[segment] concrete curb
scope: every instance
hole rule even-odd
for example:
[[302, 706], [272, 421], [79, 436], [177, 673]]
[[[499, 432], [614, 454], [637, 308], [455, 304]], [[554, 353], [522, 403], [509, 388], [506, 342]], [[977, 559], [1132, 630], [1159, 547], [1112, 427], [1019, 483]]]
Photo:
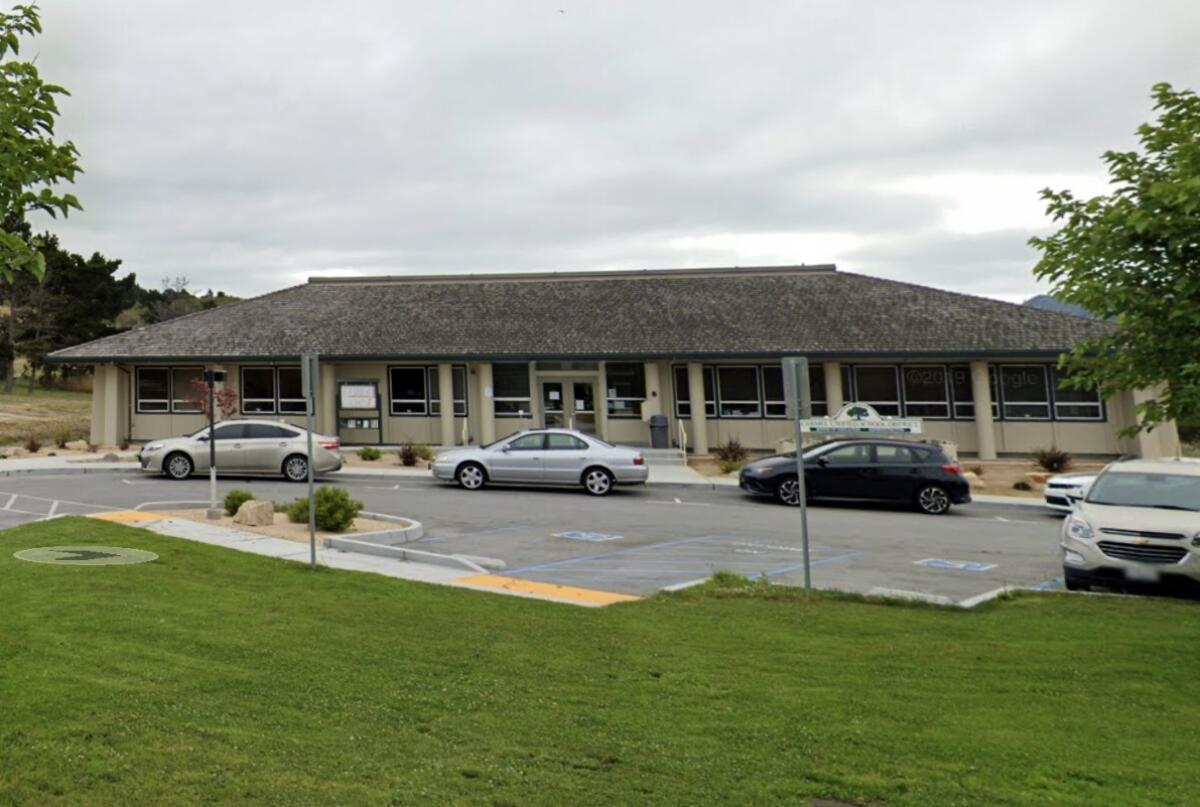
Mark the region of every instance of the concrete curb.
[[[462, 569], [479, 574], [485, 574], [505, 566], [502, 561], [463, 555], [448, 555], [412, 549], [406, 547], [375, 543], [354, 538], [330, 537], [325, 540], [326, 547], [342, 551], [373, 555], [403, 560]], [[500, 564], [490, 570], [478, 561]]]
[[103, 474], [119, 474], [132, 475], [141, 473], [140, 468], [136, 467], [120, 467], [119, 462], [107, 466], [82, 468], [68, 467], [24, 468], [4, 470], [0, 465], [0, 477], [25, 476]]

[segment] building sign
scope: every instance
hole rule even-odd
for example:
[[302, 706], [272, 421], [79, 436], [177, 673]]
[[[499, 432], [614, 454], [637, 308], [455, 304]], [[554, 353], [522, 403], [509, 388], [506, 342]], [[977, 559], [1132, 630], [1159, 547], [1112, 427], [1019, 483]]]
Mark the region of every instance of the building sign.
[[340, 408], [345, 409], [377, 409], [377, 392], [374, 384], [343, 384], [340, 388]]
[[922, 434], [922, 420], [917, 418], [882, 417], [870, 404], [858, 403], [847, 403], [832, 417], [803, 419], [799, 421], [801, 432], [808, 434]]

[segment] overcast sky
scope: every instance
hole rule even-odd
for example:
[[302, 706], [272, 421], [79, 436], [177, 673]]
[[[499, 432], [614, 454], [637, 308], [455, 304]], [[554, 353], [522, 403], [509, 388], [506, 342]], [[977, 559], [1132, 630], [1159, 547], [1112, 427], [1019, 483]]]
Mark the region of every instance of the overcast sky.
[[620, 269], [835, 262], [842, 269], [1013, 300], [1036, 293], [1027, 238], [1047, 224], [1036, 192], [1047, 184], [1092, 193], [1103, 191], [1102, 151], [1133, 146], [1136, 125], [1151, 118], [1150, 86], [1158, 80], [1200, 89], [1200, 2], [751, 2], [651, 1], [385, 2], [52, 1], [43, 4], [45, 34], [30, 47], [45, 78], [70, 88], [59, 132], [79, 146], [85, 173], [75, 190], [86, 210], [53, 227], [71, 250], [120, 258], [145, 286], [183, 274], [194, 286], [250, 295], [293, 284], [311, 275]]

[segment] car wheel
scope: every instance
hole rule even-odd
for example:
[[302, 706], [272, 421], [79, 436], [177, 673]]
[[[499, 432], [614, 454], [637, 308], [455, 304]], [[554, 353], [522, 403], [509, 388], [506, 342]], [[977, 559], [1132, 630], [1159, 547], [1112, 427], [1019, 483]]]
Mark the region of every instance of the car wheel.
[[587, 470], [584, 474], [582, 482], [584, 489], [590, 494], [596, 496], [604, 496], [611, 492], [614, 482], [612, 474], [603, 468], [592, 468]]
[[481, 465], [474, 463], [466, 463], [457, 469], [456, 478], [459, 485], [466, 490], [478, 490], [484, 487], [486, 480], [486, 473]]
[[168, 456], [164, 461], [163, 468], [167, 476], [173, 479], [180, 480], [190, 477], [194, 469], [193, 461], [185, 454], [181, 453], [175, 453]]
[[[781, 481], [775, 488], [775, 497], [780, 503], [790, 506], [799, 506], [801, 502], [800, 497], [798, 480], [795, 478], [789, 478]], [[806, 489], [806, 498], [811, 501], [811, 493]]]
[[306, 458], [301, 455], [292, 455], [285, 460], [282, 466], [282, 473], [287, 480], [293, 482], [302, 482], [307, 481], [308, 475], [308, 463]]
[[945, 489], [937, 485], [928, 485], [921, 488], [917, 495], [916, 502], [919, 509], [926, 514], [939, 515], [946, 513], [950, 509], [951, 503], [950, 498]]

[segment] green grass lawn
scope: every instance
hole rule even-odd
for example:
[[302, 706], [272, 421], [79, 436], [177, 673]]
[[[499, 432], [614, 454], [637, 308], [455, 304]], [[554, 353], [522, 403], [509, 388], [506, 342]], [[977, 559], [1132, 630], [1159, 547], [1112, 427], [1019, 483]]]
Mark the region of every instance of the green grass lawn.
[[[815, 796], [871, 804], [1195, 804], [1199, 793], [1195, 728], [1200, 722], [1200, 611], [1196, 602], [1033, 594], [970, 612], [873, 603], [829, 596], [806, 602], [792, 591], [715, 587], [595, 610], [304, 567], [91, 520], [61, 518], [0, 534], [0, 803], [148, 803], [214, 801], [520, 805], [802, 803]], [[156, 551], [159, 561], [130, 566], [68, 567], [19, 562], [12, 552], [38, 546], [88, 542]]]

